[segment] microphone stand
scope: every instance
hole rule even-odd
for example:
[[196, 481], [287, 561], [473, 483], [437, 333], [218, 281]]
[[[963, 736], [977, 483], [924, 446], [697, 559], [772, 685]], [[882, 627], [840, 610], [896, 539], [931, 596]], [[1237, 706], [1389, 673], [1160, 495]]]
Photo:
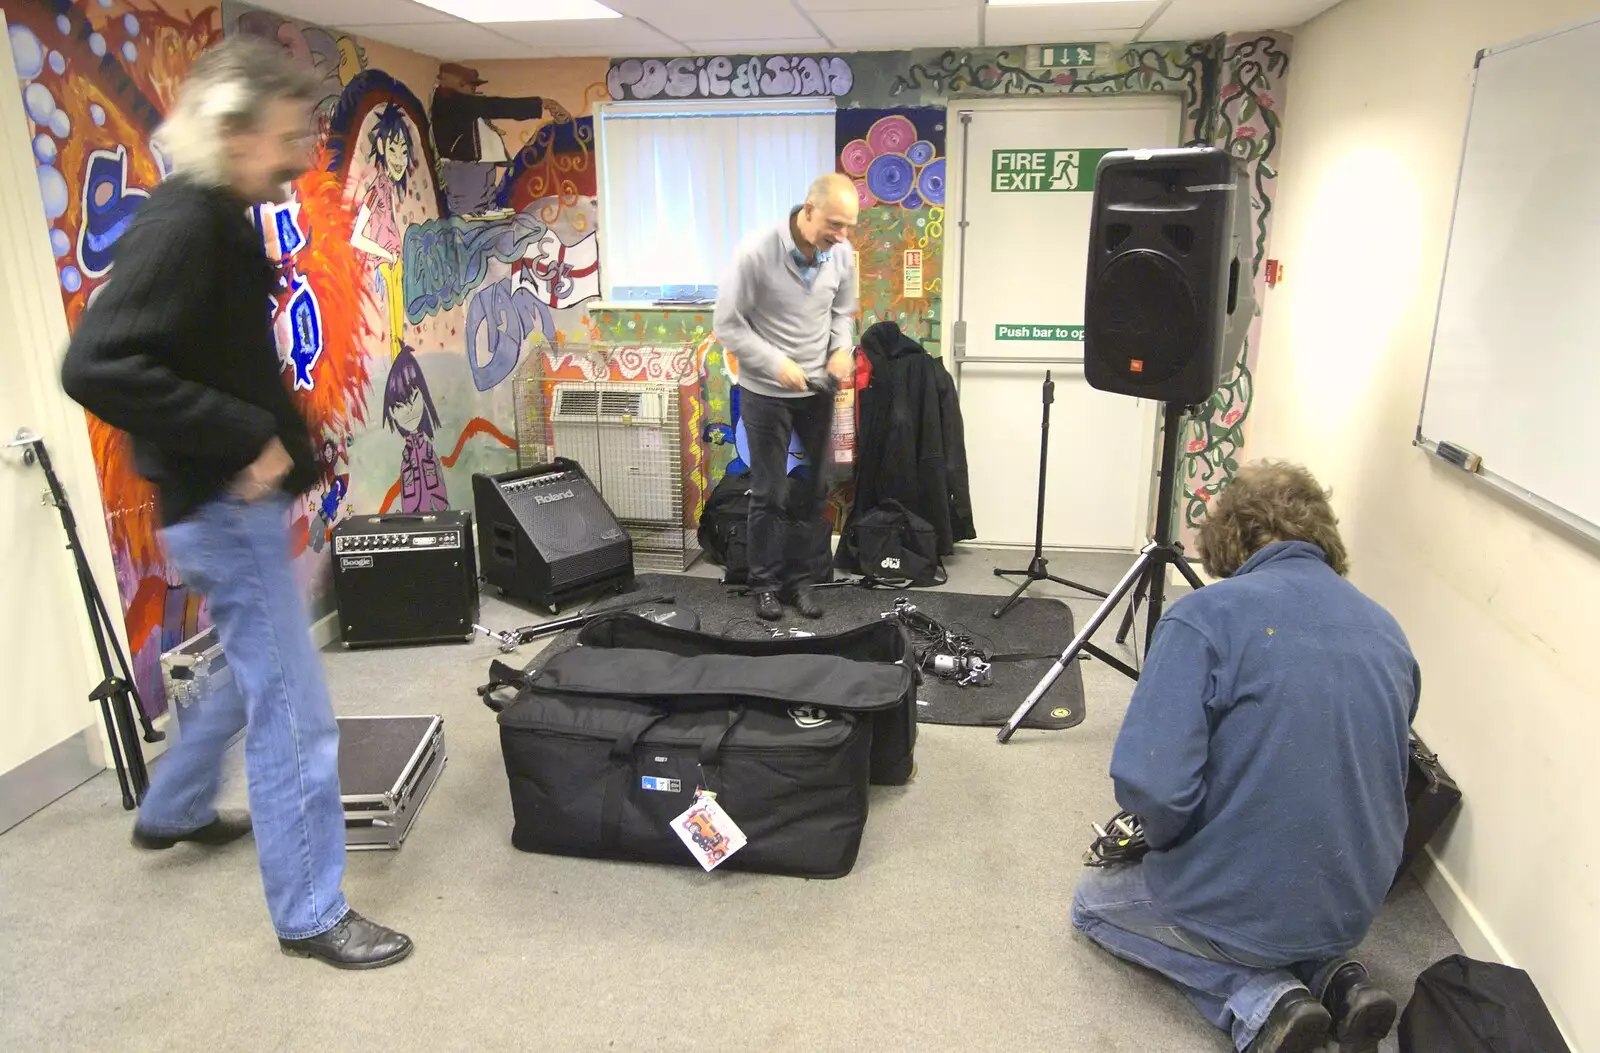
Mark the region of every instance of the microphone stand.
[[[109, 612], [92, 573], [78, 533], [76, 520], [64, 489], [55, 472], [42, 437], [24, 427], [7, 446], [22, 448], [24, 464], [31, 466], [36, 460], [44, 473], [49, 489], [44, 502], [57, 508], [67, 537], [67, 548], [73, 553], [80, 589], [102, 669], [102, 681], [87, 695], [100, 709], [120, 785], [124, 810], [133, 810], [142, 801], [149, 784], [148, 772], [137, 729], [142, 728], [144, 741], [154, 743], [165, 740], [165, 733], [155, 729], [143, 704]], [[118, 663], [113, 666], [113, 653]]]

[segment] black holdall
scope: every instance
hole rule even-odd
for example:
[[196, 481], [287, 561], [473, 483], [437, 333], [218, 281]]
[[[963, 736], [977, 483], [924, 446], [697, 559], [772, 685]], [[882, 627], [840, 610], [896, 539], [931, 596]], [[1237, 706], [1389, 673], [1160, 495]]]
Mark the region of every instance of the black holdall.
[[1530, 976], [1522, 970], [1496, 963], [1480, 961], [1454, 954], [1433, 964], [1418, 977], [1414, 992], [1399, 1021], [1398, 1036], [1400, 1053], [1566, 1053], [1569, 1049]]
[[[708, 789], [748, 839], [721, 867], [815, 878], [838, 878], [853, 869], [864, 829], [875, 759], [876, 715], [914, 705], [915, 673], [908, 664], [857, 660], [822, 651], [760, 654], [692, 653], [638, 646], [656, 629], [679, 651], [695, 651], [693, 633], [656, 625], [634, 615], [621, 615], [585, 626], [579, 644], [523, 678], [516, 698], [500, 712], [501, 737], [514, 813], [512, 844], [523, 851], [686, 865], [697, 863], [673, 825], [700, 799], [697, 790]], [[894, 626], [865, 626], [899, 635]]]
[[[697, 535], [702, 551], [708, 561], [723, 568], [722, 583], [726, 585], [745, 585], [749, 584], [748, 524], [751, 501], [750, 472], [727, 473], [714, 489], [701, 512]], [[811, 550], [821, 553], [818, 566], [807, 568], [809, 581], [822, 584], [833, 579], [833, 568], [828, 539], [832, 528], [824, 518], [811, 523], [785, 522], [786, 551]]]
[[877, 583], [924, 587], [943, 585], [948, 579], [939, 557], [936, 532], [928, 522], [907, 509], [897, 500], [884, 498], [873, 509], [846, 527], [835, 562], [844, 569], [852, 570]]
[[701, 513], [697, 535], [703, 553], [710, 562], [724, 568], [723, 583], [737, 585], [746, 583], [749, 571], [747, 548], [751, 477], [748, 472], [725, 474], [709, 496]]

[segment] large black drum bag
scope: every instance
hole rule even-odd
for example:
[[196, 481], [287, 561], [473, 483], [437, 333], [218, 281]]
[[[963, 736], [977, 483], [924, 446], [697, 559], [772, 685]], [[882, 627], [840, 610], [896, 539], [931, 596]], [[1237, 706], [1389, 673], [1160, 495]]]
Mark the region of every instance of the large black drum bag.
[[[583, 648], [654, 650], [685, 657], [718, 655], [766, 658], [789, 655], [827, 655], [857, 663], [898, 667], [903, 689], [892, 701], [861, 695], [848, 679], [840, 680], [831, 689], [834, 693], [818, 704], [845, 707], [868, 716], [872, 725], [871, 783], [879, 785], [902, 785], [910, 780], [915, 769], [914, 750], [917, 734], [916, 691], [921, 676], [913, 659], [910, 644], [899, 623], [884, 620], [834, 635], [750, 640], [734, 639], [662, 625], [636, 614], [624, 613], [594, 621], [583, 628], [578, 639]], [[636, 693], [647, 681], [638, 680], [625, 668], [615, 667], [615, 683], [621, 693]], [[819, 690], [807, 677], [807, 691]], [[842, 697], [855, 692], [857, 697]]]
[[694, 801], [697, 788], [707, 787], [748, 838], [748, 845], [728, 857], [724, 867], [819, 878], [840, 877], [853, 868], [866, 818], [873, 737], [870, 711], [893, 707], [907, 688], [908, 666], [856, 661], [832, 655], [678, 655], [663, 651], [581, 646], [550, 659], [499, 718], [514, 815], [513, 845], [526, 851], [696, 865], [671, 825]]

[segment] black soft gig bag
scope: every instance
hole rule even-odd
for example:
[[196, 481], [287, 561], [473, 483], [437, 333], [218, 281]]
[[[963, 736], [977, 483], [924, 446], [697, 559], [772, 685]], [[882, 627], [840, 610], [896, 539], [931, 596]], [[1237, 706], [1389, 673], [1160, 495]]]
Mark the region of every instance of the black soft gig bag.
[[1411, 999], [1400, 1018], [1398, 1033], [1400, 1053], [1567, 1053], [1568, 1047], [1528, 973], [1505, 965], [1453, 955], [1434, 963], [1419, 976]]
[[[501, 737], [514, 814], [513, 845], [525, 851], [697, 866], [671, 824], [694, 803], [697, 788], [709, 789], [749, 839], [721, 867], [816, 878], [840, 878], [854, 866], [867, 815], [874, 742], [874, 712], [894, 710], [915, 689], [910, 666], [860, 661], [829, 654], [677, 654], [667, 650], [583, 645], [556, 656], [528, 678], [517, 699], [500, 713]], [[584, 632], [621, 621], [651, 622], [633, 615], [592, 623]]]
[[871, 782], [880, 785], [900, 785], [909, 781], [914, 771], [914, 749], [917, 735], [916, 688], [920, 678], [907, 636], [896, 623], [885, 620], [833, 635], [755, 640], [734, 639], [663, 625], [636, 614], [624, 613], [590, 623], [582, 629], [578, 638], [581, 646], [602, 649], [655, 650], [686, 657], [718, 655], [760, 658], [789, 655], [831, 656], [857, 663], [903, 668], [906, 674], [894, 673], [903, 690], [894, 700], [832, 697], [815, 703], [826, 706], [842, 705], [869, 718], [872, 726]]

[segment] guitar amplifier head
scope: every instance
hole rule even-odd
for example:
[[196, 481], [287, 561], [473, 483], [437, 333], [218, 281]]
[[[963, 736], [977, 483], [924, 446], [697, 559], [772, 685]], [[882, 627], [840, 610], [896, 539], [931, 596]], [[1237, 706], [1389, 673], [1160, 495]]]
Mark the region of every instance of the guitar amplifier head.
[[471, 640], [480, 609], [472, 514], [460, 510], [427, 514], [396, 514], [353, 517], [336, 526], [333, 537], [334, 583], [342, 639], [346, 647]]
[[494, 476], [474, 475], [474, 496], [486, 579], [509, 595], [531, 600], [554, 611], [565, 596], [593, 585], [632, 579], [633, 573], [632, 540], [578, 463], [559, 458], [550, 464]]

